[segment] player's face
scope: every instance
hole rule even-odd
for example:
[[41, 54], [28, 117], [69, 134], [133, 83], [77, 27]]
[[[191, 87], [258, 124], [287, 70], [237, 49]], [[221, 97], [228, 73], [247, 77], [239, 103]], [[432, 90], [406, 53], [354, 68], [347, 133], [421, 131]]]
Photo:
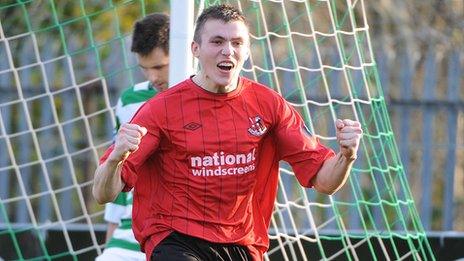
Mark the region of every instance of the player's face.
[[139, 65], [143, 72], [143, 73], [147, 80], [151, 82], [158, 91], [163, 91], [168, 88], [169, 80], [169, 57], [162, 48], [156, 47], [149, 54], [144, 56], [137, 54], [138, 61]]
[[192, 42], [192, 51], [194, 56], [198, 58], [201, 66], [199, 75], [206, 86], [201, 86], [212, 90], [225, 87], [233, 86], [234, 89], [238, 79], [239, 75], [244, 63], [248, 57], [249, 51], [249, 38], [247, 26], [241, 21], [234, 21], [226, 23], [222, 21], [214, 19], [206, 22], [201, 32], [201, 43]]

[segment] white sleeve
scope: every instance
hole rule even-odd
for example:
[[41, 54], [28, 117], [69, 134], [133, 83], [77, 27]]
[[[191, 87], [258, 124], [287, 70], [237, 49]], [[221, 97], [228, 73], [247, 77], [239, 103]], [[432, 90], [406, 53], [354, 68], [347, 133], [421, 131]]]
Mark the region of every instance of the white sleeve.
[[107, 203], [105, 206], [104, 220], [108, 222], [115, 223], [119, 224], [122, 217], [125, 213], [126, 211], [125, 206], [120, 205], [112, 203]]

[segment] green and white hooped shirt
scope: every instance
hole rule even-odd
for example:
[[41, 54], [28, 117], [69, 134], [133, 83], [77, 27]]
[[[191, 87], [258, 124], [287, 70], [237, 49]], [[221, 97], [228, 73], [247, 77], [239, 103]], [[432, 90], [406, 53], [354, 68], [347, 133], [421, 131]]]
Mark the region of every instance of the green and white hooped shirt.
[[[133, 203], [132, 199], [133, 195], [132, 191], [128, 192], [121, 192], [114, 202], [106, 204], [104, 218], [108, 222], [120, 224], [114, 232], [112, 237], [107, 244], [106, 248], [114, 247], [137, 251], [140, 251], [140, 247], [134, 236], [132, 229], [132, 207]], [[116, 133], [122, 123], [129, 122], [140, 107], [148, 100], [158, 93], [149, 81], [139, 83], [132, 87], [127, 89], [121, 94], [116, 107]]]

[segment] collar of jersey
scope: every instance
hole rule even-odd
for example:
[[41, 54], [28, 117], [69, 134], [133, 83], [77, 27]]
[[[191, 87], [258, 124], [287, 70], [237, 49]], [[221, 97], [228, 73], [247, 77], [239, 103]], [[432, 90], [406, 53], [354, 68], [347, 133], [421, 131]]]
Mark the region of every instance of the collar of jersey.
[[233, 98], [240, 94], [243, 88], [244, 82], [243, 78], [239, 76], [237, 88], [234, 90], [230, 92], [226, 93], [217, 93], [211, 92], [205, 89], [198, 85], [192, 80], [193, 76], [194, 75], [192, 75], [189, 80], [194, 88], [195, 91], [203, 95], [204, 96], [206, 96], [218, 99], [224, 99]]
[[146, 81], [144, 82], [138, 83], [134, 85], [134, 91], [150, 90], [154, 89], [154, 87], [150, 81]]

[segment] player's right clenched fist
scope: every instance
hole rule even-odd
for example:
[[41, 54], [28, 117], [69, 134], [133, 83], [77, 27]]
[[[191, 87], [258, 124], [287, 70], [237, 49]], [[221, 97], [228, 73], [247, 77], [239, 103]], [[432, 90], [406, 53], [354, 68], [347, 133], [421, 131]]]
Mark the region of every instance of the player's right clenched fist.
[[142, 138], [147, 132], [147, 128], [135, 124], [124, 123], [120, 127], [115, 139], [114, 149], [113, 150], [109, 157], [110, 158], [117, 161], [121, 161], [128, 157], [130, 153], [136, 151], [138, 148]]

